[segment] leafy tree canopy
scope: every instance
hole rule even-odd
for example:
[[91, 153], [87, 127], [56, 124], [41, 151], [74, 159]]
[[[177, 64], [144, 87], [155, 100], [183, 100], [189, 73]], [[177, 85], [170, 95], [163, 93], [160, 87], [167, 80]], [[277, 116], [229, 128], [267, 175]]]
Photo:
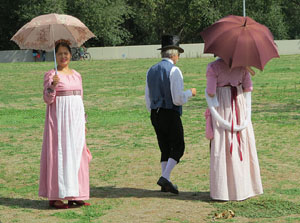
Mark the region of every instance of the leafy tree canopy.
[[[160, 44], [160, 39], [162, 34], [180, 34], [183, 43], [191, 43], [202, 42], [200, 35], [201, 31], [219, 19], [230, 14], [243, 16], [243, 0], [237, 0], [150, 0], [84, 0], [16, 0], [12, 1], [0, 0], [0, 17], [1, 21], [0, 30], [0, 50], [19, 49], [10, 39], [18, 29], [35, 17], [42, 14], [52, 13], [67, 14], [72, 15], [80, 19], [98, 37], [92, 39], [87, 42], [87, 46], [108, 46], [125, 45]], [[300, 4], [299, 0], [248, 0], [246, 3], [246, 14], [269, 28], [273, 34], [275, 39], [293, 39], [300, 38]]]

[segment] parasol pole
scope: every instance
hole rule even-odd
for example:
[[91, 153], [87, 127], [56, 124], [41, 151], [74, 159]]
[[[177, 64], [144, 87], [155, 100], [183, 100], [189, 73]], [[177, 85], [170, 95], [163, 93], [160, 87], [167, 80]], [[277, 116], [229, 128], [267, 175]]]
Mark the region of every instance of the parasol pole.
[[56, 59], [55, 48], [54, 46], [54, 50], [53, 53], [54, 51], [54, 55], [55, 69], [55, 73], [57, 76], [57, 66]]
[[[52, 27], [52, 35], [54, 43], [54, 48], [53, 53], [54, 51], [54, 56], [55, 70], [55, 75], [57, 75], [57, 66], [56, 59], [55, 46], [54, 35], [54, 31]], [[52, 26], [53, 25], [50, 25], [50, 30]]]
[[246, 12], [245, 1], [247, 0], [243, 0], [243, 17], [246, 17]]

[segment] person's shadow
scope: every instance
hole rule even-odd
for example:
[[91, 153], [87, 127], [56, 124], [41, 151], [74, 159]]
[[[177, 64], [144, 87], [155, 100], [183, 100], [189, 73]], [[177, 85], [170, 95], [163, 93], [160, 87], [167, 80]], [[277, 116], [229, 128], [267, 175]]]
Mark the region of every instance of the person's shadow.
[[0, 206], [8, 206], [12, 208], [20, 208], [33, 209], [44, 210], [49, 209], [49, 207], [48, 200], [37, 200], [22, 198], [14, 198], [0, 197]]
[[[198, 200], [207, 202], [211, 202], [210, 195], [209, 197], [209, 192], [188, 192], [180, 191], [178, 196], [169, 192], [163, 192], [156, 190], [152, 190], [136, 188], [121, 187], [121, 188], [116, 187], [112, 186], [107, 186], [105, 187], [92, 187], [90, 190], [90, 198], [128, 198], [132, 197], [137, 198], [162, 198], [166, 199], [189, 200]], [[6, 206], [14, 208], [22, 208], [31, 209], [46, 210], [50, 209], [49, 206], [48, 200], [38, 200], [22, 198], [16, 198], [0, 197], [0, 206]]]
[[209, 192], [191, 192], [179, 191], [178, 195], [170, 193], [171, 192], [162, 192], [158, 190], [153, 190], [137, 188], [120, 187], [120, 188], [112, 186], [108, 186], [104, 187], [91, 187], [90, 194], [92, 199], [93, 197], [100, 198], [124, 198], [128, 197], [143, 198], [154, 198], [152, 197], [159, 198], [171, 199], [184, 200], [198, 200], [208, 202], [212, 201], [211, 200]]

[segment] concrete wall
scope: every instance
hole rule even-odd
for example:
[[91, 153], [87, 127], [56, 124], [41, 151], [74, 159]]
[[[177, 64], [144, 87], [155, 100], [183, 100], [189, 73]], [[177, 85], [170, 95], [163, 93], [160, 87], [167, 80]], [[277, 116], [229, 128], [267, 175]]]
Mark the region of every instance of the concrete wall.
[[[161, 47], [159, 46], [161, 45], [145, 45], [141, 46], [135, 46], [113, 47], [93, 47], [88, 49], [88, 52], [90, 52], [92, 56], [92, 59], [96, 60], [107, 59], [126, 59], [149, 58], [159, 58], [160, 56], [160, 50], [156, 50]], [[184, 57], [204, 57], [211, 56], [213, 55], [207, 54], [203, 54], [202, 51], [203, 53], [204, 44], [183, 44], [179, 45], [186, 51], [184, 53], [179, 56]]]
[[300, 54], [300, 40], [279, 40], [275, 41], [276, 45], [277, 43], [279, 55], [287, 55], [296, 54]]
[[[118, 59], [126, 59], [149, 58], [160, 58], [160, 51], [156, 49], [160, 48], [160, 45], [142, 45], [140, 46], [129, 46], [107, 47], [94, 47], [88, 48], [93, 60]], [[16, 51], [0, 51], [0, 62], [33, 62], [32, 50], [18, 50]], [[300, 54], [300, 40], [277, 40], [276, 43], [278, 47], [278, 51], [280, 55]], [[179, 45], [186, 51], [179, 57], [184, 58], [203, 57], [214, 56], [211, 54], [203, 54], [204, 44], [200, 43], [198, 44], [183, 44]], [[46, 57], [46, 61], [53, 61], [53, 52], [47, 52]]]
[[[13, 62], [34, 62], [34, 58], [32, 55], [32, 50], [15, 50], [13, 51], [0, 51], [0, 62], [4, 63]], [[46, 61], [53, 61], [53, 51], [51, 52], [47, 52], [46, 55]], [[39, 61], [42, 61], [42, 58], [40, 57]]]

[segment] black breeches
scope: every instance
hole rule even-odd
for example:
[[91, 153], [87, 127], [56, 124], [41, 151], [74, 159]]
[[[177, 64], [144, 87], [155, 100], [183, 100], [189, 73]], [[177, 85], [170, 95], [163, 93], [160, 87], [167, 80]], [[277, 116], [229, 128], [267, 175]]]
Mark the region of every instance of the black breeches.
[[185, 147], [184, 136], [184, 132], [181, 120], [179, 113], [174, 110], [170, 109], [163, 109], [161, 108], [156, 110], [152, 109], [151, 112], [151, 121], [156, 133], [158, 142], [160, 148], [161, 154], [161, 162], [166, 161], [170, 158], [172, 158], [178, 162], [183, 155]]

